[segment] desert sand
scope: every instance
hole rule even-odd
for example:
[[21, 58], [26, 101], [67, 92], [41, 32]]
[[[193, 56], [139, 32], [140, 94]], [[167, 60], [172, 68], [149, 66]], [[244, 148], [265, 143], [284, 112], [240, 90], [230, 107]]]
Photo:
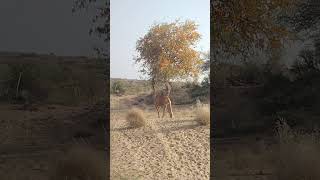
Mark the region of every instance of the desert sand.
[[200, 126], [194, 119], [194, 110], [191, 105], [177, 106], [173, 105], [174, 117], [172, 120], [167, 113], [164, 118], [158, 118], [157, 114], [153, 106], [141, 106], [146, 119], [146, 126], [139, 128], [131, 128], [128, 123], [125, 117], [128, 110], [132, 107], [130, 103], [130, 97], [123, 97], [116, 99], [113, 96], [111, 104], [110, 124], [111, 130], [110, 134], [111, 142], [111, 179], [181, 179], [209, 179], [210, 167], [210, 130], [209, 126]]

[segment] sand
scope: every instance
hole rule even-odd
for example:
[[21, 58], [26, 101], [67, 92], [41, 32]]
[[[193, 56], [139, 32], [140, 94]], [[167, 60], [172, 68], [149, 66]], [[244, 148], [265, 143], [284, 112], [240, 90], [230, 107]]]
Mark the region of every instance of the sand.
[[64, 151], [68, 149], [79, 140], [74, 135], [85, 130], [94, 134], [90, 137], [81, 139], [85, 140], [98, 149], [103, 152], [104, 146], [103, 135], [103, 128], [88, 128], [90, 122], [95, 121], [95, 118], [91, 119], [85, 115], [87, 107], [71, 107], [52, 105], [45, 105], [39, 106], [37, 111], [29, 111], [17, 110], [18, 105], [14, 105], [0, 104], [0, 113], [2, 118], [0, 121], [1, 127], [0, 141], [1, 139], [0, 150], [0, 179], [9, 180], [18, 180], [22, 179], [27, 180], [47, 180], [49, 175], [50, 167], [56, 159], [64, 156]]
[[185, 106], [173, 106], [174, 116], [172, 120], [167, 113], [165, 118], [158, 118], [154, 108], [148, 107], [143, 110], [145, 114], [147, 125], [141, 128], [130, 128], [125, 118], [126, 113], [129, 109], [125, 108], [117, 109], [115, 108], [111, 110], [111, 119], [110, 123], [111, 129], [110, 135], [111, 141], [111, 179], [183, 179], [188, 180], [205, 179], [209, 179], [210, 171], [210, 128], [207, 126], [200, 126], [194, 119], [194, 112], [189, 104]]

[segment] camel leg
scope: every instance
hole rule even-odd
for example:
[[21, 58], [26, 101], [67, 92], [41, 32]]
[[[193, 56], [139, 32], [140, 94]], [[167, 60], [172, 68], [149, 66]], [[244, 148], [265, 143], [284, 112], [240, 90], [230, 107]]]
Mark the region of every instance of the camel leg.
[[170, 118], [173, 118], [173, 115], [171, 102], [169, 102], [168, 113], [170, 114]]
[[162, 118], [164, 118], [167, 106], [168, 105], [164, 105], [163, 110], [163, 114]]
[[157, 106], [155, 106], [158, 114], [158, 118], [160, 118], [159, 107]]

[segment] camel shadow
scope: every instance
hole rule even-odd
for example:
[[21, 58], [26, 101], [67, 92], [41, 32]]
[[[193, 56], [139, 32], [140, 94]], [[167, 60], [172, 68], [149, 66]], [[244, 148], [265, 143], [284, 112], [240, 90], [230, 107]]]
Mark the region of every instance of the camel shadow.
[[[162, 128], [158, 130], [154, 131], [152, 130], [153, 133], [166, 133], [174, 131], [179, 131], [183, 130], [192, 129], [199, 127], [201, 127], [201, 125], [194, 120], [181, 120], [177, 121], [171, 121], [161, 122], [158, 124], [181, 124], [183, 125], [179, 125], [175, 127]], [[109, 130], [112, 131], [123, 131], [135, 129], [135, 127], [133, 127], [127, 126], [129, 127], [114, 128]], [[187, 124], [182, 124], [183, 123], [189, 123]]]
[[129, 127], [114, 128], [109, 130], [112, 131], [124, 131], [134, 129], [136, 128], [132, 127], [128, 126]]
[[173, 124], [186, 123], [190, 123], [194, 124], [198, 122], [195, 120], [179, 120], [177, 121], [169, 121], [159, 122], [159, 124]]
[[199, 127], [202, 125], [198, 124], [187, 124], [189, 125], [184, 125], [176, 127], [164, 128], [163, 128], [155, 132], [158, 133], [167, 133], [175, 131], [180, 131], [189, 129], [193, 129], [197, 127]]

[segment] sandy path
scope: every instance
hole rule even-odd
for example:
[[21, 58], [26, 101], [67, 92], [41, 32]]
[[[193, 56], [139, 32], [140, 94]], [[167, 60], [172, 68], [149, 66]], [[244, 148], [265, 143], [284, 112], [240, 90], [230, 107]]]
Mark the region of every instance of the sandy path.
[[152, 110], [146, 111], [146, 118], [148, 122], [147, 127], [136, 129], [128, 129], [124, 116], [124, 112], [113, 112], [111, 115], [111, 171], [112, 179], [209, 179], [210, 150], [209, 141], [209, 127], [200, 127], [193, 119], [192, 112], [184, 108], [177, 110], [174, 119], [167, 118], [161, 119], [156, 118], [156, 114]]

